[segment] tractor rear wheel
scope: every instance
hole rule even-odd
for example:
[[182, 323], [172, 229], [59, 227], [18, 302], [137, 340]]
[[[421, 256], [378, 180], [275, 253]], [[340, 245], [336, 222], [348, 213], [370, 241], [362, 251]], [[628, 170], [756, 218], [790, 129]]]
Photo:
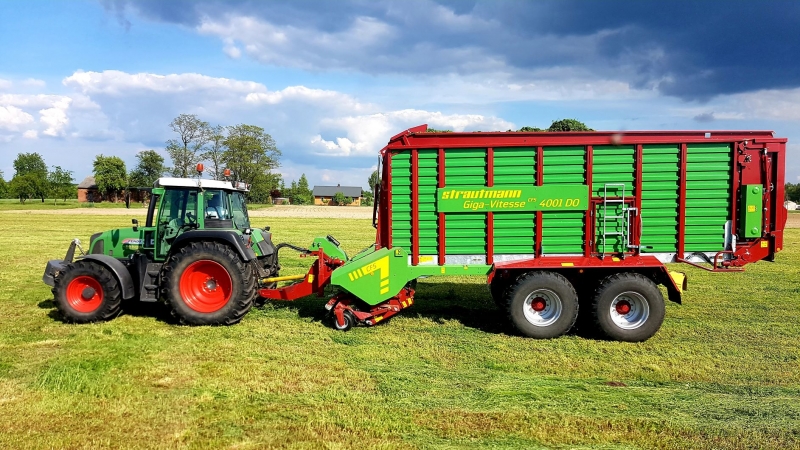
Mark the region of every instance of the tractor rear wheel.
[[120, 284], [114, 275], [104, 266], [95, 262], [82, 260], [67, 265], [65, 270], [55, 278], [55, 285], [52, 290], [56, 307], [66, 321], [76, 323], [85, 323], [111, 320], [120, 313], [122, 300]]
[[592, 309], [596, 329], [607, 338], [619, 341], [634, 342], [640, 342], [649, 339], [661, 328], [665, 315], [665, 303], [662, 295], [655, 283], [643, 275], [635, 273], [623, 273], [610, 276], [604, 279], [597, 289], [594, 297]]
[[195, 242], [175, 252], [164, 267], [163, 284], [164, 297], [172, 309], [172, 314], [183, 323], [195, 325], [228, 325], [238, 323], [252, 306], [257, 293], [256, 286], [256, 276], [251, 265], [241, 260], [240, 256], [228, 246], [217, 242]]
[[579, 307], [577, 295], [573, 286], [566, 278], [557, 273], [544, 271], [534, 271], [521, 276], [506, 289], [506, 306], [509, 319], [519, 332], [529, 337], [541, 339], [555, 338], [564, 334], [570, 330], [576, 321]]

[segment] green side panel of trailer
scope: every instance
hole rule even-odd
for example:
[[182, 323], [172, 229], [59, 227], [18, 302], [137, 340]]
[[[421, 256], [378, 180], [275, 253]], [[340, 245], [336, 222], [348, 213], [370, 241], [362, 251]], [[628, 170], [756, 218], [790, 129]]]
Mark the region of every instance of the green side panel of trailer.
[[411, 215], [411, 152], [402, 152], [392, 156], [391, 176], [392, 178], [392, 208], [391, 212], [392, 234], [391, 242], [393, 247], [400, 247], [410, 252], [412, 251], [411, 246], [412, 237], [411, 228], [412, 224]]
[[[635, 194], [635, 148], [631, 146], [594, 146], [592, 153], [592, 195], [598, 198], [619, 197], [632, 198]], [[620, 233], [629, 233], [629, 227], [623, 216], [623, 206], [618, 203], [598, 205], [595, 210], [595, 249], [603, 253], [627, 251], [624, 238]]]
[[[486, 253], [486, 213], [458, 213], [445, 215], [445, 246], [447, 255], [482, 255]], [[487, 149], [453, 149], [445, 151], [445, 185], [449, 188], [480, 188], [486, 186], [487, 176]]]
[[[494, 254], [499, 255], [531, 255], [535, 253], [535, 212], [495, 212], [493, 216], [494, 224]], [[494, 186], [499, 187], [532, 186], [536, 181], [536, 148], [496, 148], [494, 152]]]
[[438, 182], [438, 150], [432, 149], [418, 150], [418, 165], [419, 171], [418, 178], [419, 200], [419, 255], [436, 255], [438, 251], [438, 215], [436, 211], [436, 190]]
[[[686, 182], [686, 209], [685, 252], [713, 252], [724, 250], [725, 232], [725, 224], [731, 218], [732, 162], [732, 152], [729, 144], [712, 143], [692, 144], [687, 145]], [[699, 218], [701, 222], [694, 221]]]
[[641, 216], [642, 232], [641, 237], [642, 253], [677, 253], [678, 231], [678, 224], [680, 161], [680, 147], [676, 145], [644, 145], [642, 155], [642, 205]]
[[[584, 212], [542, 212], [542, 254], [583, 254], [584, 240]], [[585, 184], [585, 148], [581, 146], [564, 146], [562, 147], [544, 147], [543, 152], [543, 185], [571, 184]]]

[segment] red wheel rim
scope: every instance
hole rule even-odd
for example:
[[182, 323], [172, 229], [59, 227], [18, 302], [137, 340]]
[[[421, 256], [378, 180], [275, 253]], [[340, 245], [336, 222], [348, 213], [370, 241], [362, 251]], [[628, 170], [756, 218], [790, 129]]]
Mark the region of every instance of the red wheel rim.
[[180, 280], [180, 294], [185, 303], [192, 309], [198, 312], [207, 313], [218, 311], [226, 305], [232, 296], [232, 279], [227, 270], [219, 263], [209, 260], [201, 260], [190, 264], [183, 273]]
[[102, 288], [99, 282], [94, 278], [90, 276], [78, 276], [71, 281], [67, 286], [66, 291], [66, 299], [69, 305], [75, 310], [82, 313], [90, 313], [95, 311], [101, 306], [104, 297]]
[[543, 311], [546, 307], [546, 300], [540, 297], [536, 297], [538, 298], [533, 299], [531, 303], [531, 307], [534, 311], [539, 312]]

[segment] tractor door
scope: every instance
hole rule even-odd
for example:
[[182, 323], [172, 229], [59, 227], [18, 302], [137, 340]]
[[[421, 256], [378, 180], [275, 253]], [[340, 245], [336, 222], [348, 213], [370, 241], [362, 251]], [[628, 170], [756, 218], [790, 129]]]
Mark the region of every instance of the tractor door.
[[155, 243], [155, 255], [157, 259], [164, 259], [169, 252], [173, 241], [183, 232], [197, 227], [197, 203], [198, 194], [197, 190], [187, 189], [167, 189], [162, 197], [158, 211], [158, 216]]

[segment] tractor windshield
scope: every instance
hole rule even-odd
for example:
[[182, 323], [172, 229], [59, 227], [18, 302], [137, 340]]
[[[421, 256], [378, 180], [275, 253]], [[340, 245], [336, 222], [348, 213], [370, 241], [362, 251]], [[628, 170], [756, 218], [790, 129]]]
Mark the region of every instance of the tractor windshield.
[[234, 227], [240, 230], [244, 230], [251, 227], [246, 206], [246, 202], [244, 194], [240, 192], [231, 192], [231, 208]]

